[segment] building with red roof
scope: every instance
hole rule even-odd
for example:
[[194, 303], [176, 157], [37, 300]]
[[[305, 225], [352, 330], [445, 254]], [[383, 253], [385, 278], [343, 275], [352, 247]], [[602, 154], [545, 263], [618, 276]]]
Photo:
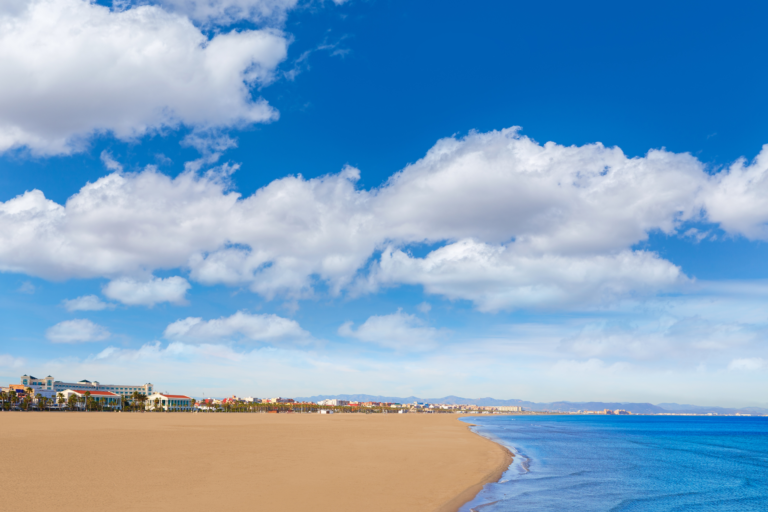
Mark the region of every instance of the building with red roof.
[[94, 391], [76, 390], [67, 389], [61, 392], [67, 402], [68, 402], [71, 396], [75, 396], [78, 400], [77, 408], [85, 408], [85, 403], [86, 397], [90, 397], [91, 401], [96, 403], [103, 407], [106, 407], [117, 410], [122, 409], [122, 401], [121, 396], [115, 393], [108, 391], [92, 390]]

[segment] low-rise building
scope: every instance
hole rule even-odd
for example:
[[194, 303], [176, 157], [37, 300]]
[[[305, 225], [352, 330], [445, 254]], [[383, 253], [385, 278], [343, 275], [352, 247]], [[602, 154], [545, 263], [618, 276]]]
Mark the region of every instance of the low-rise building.
[[521, 406], [499, 406], [495, 408], [495, 409], [501, 412], [522, 412], [522, 409], [523, 410]]
[[174, 395], [159, 393], [155, 393], [147, 397], [147, 407], [154, 410], [173, 411], [189, 411], [193, 409], [195, 402], [193, 398], [185, 395]]
[[345, 400], [333, 399], [326, 399], [324, 400], [318, 401], [317, 404], [323, 406], [346, 406], [350, 405], [350, 402]]
[[262, 403], [277, 404], [281, 404], [294, 403], [294, 399], [293, 399], [277, 397], [275, 398], [262, 399]]
[[84, 410], [87, 397], [90, 397], [90, 400], [101, 406], [116, 410], [122, 409], [122, 399], [118, 394], [107, 391], [91, 390], [86, 391], [78, 390], [72, 390], [71, 389], [60, 391], [68, 404], [71, 396], [75, 396], [77, 400], [76, 407]]

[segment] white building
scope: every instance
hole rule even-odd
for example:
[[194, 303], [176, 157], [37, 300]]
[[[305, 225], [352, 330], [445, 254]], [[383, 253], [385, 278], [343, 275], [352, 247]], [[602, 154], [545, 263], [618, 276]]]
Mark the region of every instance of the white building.
[[100, 405], [114, 409], [122, 409], [122, 399], [118, 394], [107, 391], [91, 390], [85, 391], [68, 389], [61, 392], [68, 404], [70, 396], [74, 396], [79, 399], [77, 407], [83, 409], [85, 406], [86, 391], [90, 394], [90, 399]]
[[41, 379], [28, 375], [21, 376], [21, 384], [32, 388], [36, 393], [39, 391], [53, 391], [54, 394], [65, 390], [98, 391], [108, 391], [126, 397], [130, 397], [135, 391], [146, 395], [153, 393], [153, 384], [149, 383], [141, 385], [102, 384], [97, 381], [82, 380], [77, 382], [69, 382], [57, 381], [51, 376]]
[[520, 406], [500, 406], [495, 408], [499, 411], [502, 412], [522, 412], [522, 407]]
[[322, 400], [316, 403], [319, 405], [324, 406], [345, 406], [349, 405], [349, 401], [342, 400], [336, 399], [325, 399], [327, 400]]
[[189, 411], [194, 408], [195, 400], [191, 397], [183, 395], [174, 395], [158, 393], [155, 393], [147, 397], [147, 408], [152, 410], [156, 408], [160, 410], [169, 411]]

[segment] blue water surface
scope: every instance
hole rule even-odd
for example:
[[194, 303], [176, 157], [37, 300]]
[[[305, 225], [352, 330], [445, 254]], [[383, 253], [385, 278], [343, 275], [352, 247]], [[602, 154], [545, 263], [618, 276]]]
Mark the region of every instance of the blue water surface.
[[600, 416], [498, 416], [465, 419], [476, 425], [473, 430], [506, 446], [516, 455], [514, 461], [499, 483], [487, 485], [476, 499], [462, 507], [461, 512], [544, 511], [735, 511], [743, 512], [768, 511], [768, 417]]

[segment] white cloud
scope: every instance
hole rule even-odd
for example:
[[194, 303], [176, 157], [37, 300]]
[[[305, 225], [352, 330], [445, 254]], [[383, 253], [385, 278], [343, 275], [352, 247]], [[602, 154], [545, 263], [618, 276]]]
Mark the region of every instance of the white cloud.
[[654, 254], [642, 251], [623, 251], [616, 254], [587, 256], [535, 255], [526, 254], [514, 244], [500, 245], [479, 243], [471, 240], [464, 240], [433, 251], [424, 258], [414, 258], [400, 250], [388, 249], [384, 251], [367, 284], [374, 287], [378, 284], [421, 284], [428, 293], [440, 294], [452, 299], [471, 299], [482, 312], [530, 306], [536, 307], [587, 306], [611, 301], [625, 296], [652, 294], [681, 283], [686, 280], [679, 268]]
[[298, 0], [155, 0], [159, 4], [170, 11], [180, 13], [187, 16], [194, 21], [206, 25], [225, 25], [245, 20], [262, 23], [280, 24], [284, 22], [288, 11], [296, 7]]
[[206, 321], [201, 318], [191, 317], [179, 320], [171, 324], [165, 329], [164, 338], [189, 343], [210, 343], [233, 340], [269, 342], [292, 341], [307, 341], [310, 337], [309, 333], [302, 329], [296, 321], [288, 319], [272, 314], [251, 314], [243, 312], [238, 312], [229, 317], [223, 317]]
[[432, 307], [428, 302], [423, 302], [418, 305], [417, 304], [417, 308], [422, 314], [427, 314], [431, 311]]
[[701, 163], [690, 155], [651, 150], [644, 158], [627, 158], [619, 148], [606, 148], [600, 143], [566, 147], [551, 142], [541, 145], [519, 134], [517, 128], [485, 133], [471, 133], [463, 139], [448, 138], [440, 141], [420, 160], [394, 175], [379, 192], [374, 211], [386, 219], [392, 238], [415, 241], [459, 240], [469, 238], [489, 243], [503, 243], [512, 239], [527, 253], [592, 254], [623, 250], [647, 238], [648, 232], [656, 229], [672, 235], [683, 220], [698, 217], [700, 207], [699, 194], [708, 181]]
[[167, 12], [158, 6], [144, 5], [116, 12], [87, 0], [29, 0], [24, 7], [0, 10], [0, 76], [14, 78], [0, 81], [0, 151], [26, 146], [38, 154], [66, 154], [84, 149], [90, 135], [109, 132], [121, 139], [131, 139], [169, 127], [184, 125], [200, 131], [273, 121], [278, 113], [262, 99], [251, 99], [251, 86], [268, 84], [273, 78], [276, 67], [286, 57], [288, 41], [286, 35], [275, 29], [233, 31], [216, 35], [210, 40], [184, 16]]
[[765, 145], [755, 159], [750, 164], [743, 158], [735, 162], [727, 169], [713, 176], [711, 185], [707, 190], [705, 199], [707, 219], [717, 223], [728, 233], [742, 235], [751, 239], [768, 240], [768, 184], [768, 145]]
[[123, 168], [121, 164], [112, 157], [111, 153], [105, 150], [101, 153], [100, 157], [105, 167], [111, 171], [116, 172], [122, 172]]
[[77, 319], [60, 322], [46, 330], [46, 338], [53, 343], [67, 343], [90, 342], [100, 341], [108, 339], [110, 336], [109, 330], [86, 319]]
[[75, 299], [65, 299], [63, 302], [65, 309], [70, 312], [79, 311], [97, 311], [114, 308], [115, 305], [104, 302], [98, 297], [94, 295], [76, 297]]
[[26, 281], [21, 284], [17, 291], [21, 293], [28, 294], [34, 294], [36, 290], [36, 288], [33, 283], [32, 284], [30, 281]]
[[424, 322], [415, 316], [404, 313], [399, 309], [395, 314], [370, 317], [356, 329], [352, 328], [353, 322], [346, 322], [337, 330], [340, 335], [389, 348], [400, 350], [419, 351], [428, 350], [436, 347], [440, 331], [434, 328], [426, 326]]
[[[641, 158], [627, 158], [620, 150], [596, 144], [566, 147], [551, 142], [541, 145], [510, 129], [441, 140], [420, 160], [402, 170], [376, 190], [358, 189], [359, 170], [347, 167], [341, 172], [308, 180], [296, 175], [276, 180], [245, 198], [231, 190], [229, 175], [236, 167], [223, 166], [200, 175], [188, 171], [172, 179], [150, 167], [139, 173], [113, 173], [83, 187], [63, 205], [47, 200], [41, 191], [31, 191], [0, 204], [0, 269], [54, 279], [76, 277], [141, 278], [158, 269], [188, 268], [191, 279], [201, 283], [246, 286], [265, 297], [285, 296], [290, 299], [312, 296], [317, 280], [328, 286], [332, 295], [351, 288], [359, 293], [404, 283], [423, 285], [428, 292], [471, 301], [484, 311], [525, 307], [595, 307], [618, 298], [640, 297], [690, 284], [679, 268], [651, 252], [631, 249], [654, 231], [685, 236], [691, 228], [685, 221], [703, 221], [703, 216], [730, 219], [723, 227], [733, 233], [746, 232], [760, 220], [736, 221], [737, 213], [708, 212], [706, 205], [717, 204], [715, 191], [732, 177], [708, 174], [703, 164], [690, 155], [653, 150]], [[424, 243], [438, 246], [423, 257], [410, 256], [409, 247]], [[733, 187], [726, 186], [729, 200], [739, 202]], [[207, 150], [216, 153], [217, 141]]]
[[734, 371], [754, 371], [768, 368], [768, 362], [762, 358], [758, 357], [746, 358], [734, 359], [728, 364], [728, 369]]
[[21, 358], [14, 357], [10, 355], [4, 354], [0, 354], [0, 367], [9, 368], [19, 368], [25, 365], [25, 359]]
[[151, 307], [158, 303], [165, 302], [182, 305], [187, 303], [185, 296], [187, 291], [191, 286], [186, 279], [177, 276], [166, 278], [153, 278], [147, 281], [140, 281], [126, 277], [113, 280], [108, 283], [103, 290], [104, 295], [111, 299], [116, 300], [127, 305], [143, 305]]

